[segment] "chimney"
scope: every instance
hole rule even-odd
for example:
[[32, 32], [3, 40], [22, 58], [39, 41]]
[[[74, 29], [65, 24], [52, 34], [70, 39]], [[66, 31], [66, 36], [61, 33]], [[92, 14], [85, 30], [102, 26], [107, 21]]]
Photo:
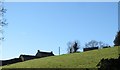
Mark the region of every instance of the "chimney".
[[40, 51], [41, 50], [38, 50], [38, 54]]

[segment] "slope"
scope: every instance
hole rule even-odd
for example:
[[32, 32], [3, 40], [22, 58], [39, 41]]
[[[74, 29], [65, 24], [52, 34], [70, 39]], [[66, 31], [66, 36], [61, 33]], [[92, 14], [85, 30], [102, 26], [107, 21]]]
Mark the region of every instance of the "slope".
[[110, 48], [107, 48], [95, 50], [89, 51], [78, 53], [66, 54], [58, 56], [53, 56], [47, 57], [36, 59], [30, 60], [23, 62], [13, 64], [5, 66], [2, 67], [5, 68], [96, 68], [96, 66], [102, 58], [117, 58], [118, 56], [118, 47], [114, 47]]

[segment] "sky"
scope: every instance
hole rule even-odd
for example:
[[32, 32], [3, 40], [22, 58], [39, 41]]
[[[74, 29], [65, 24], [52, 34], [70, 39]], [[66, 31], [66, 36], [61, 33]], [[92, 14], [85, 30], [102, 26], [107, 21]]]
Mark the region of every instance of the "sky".
[[3, 41], [2, 50], [2, 59], [6, 59], [17, 58], [21, 54], [31, 55], [35, 55], [37, 52], [37, 50], [48, 52], [53, 51], [54, 55], [58, 55], [58, 49], [60, 46], [61, 50], [61, 54], [66, 54], [67, 52], [67, 44], [68, 42], [72, 42], [76, 40], [79, 40], [81, 46], [80, 47], [80, 52], [84, 48], [84, 44], [92, 40], [94, 40], [101, 41], [110, 45], [113, 46], [113, 41], [118, 30], [118, 3], [116, 2], [5, 2], [4, 5], [7, 10], [5, 14], [5, 18], [7, 19], [8, 25], [9, 26], [4, 27], [5, 33], [4, 31], [5, 40]]
[[120, 1], [120, 0], [3, 0], [1, 1], [10, 2], [116, 2]]

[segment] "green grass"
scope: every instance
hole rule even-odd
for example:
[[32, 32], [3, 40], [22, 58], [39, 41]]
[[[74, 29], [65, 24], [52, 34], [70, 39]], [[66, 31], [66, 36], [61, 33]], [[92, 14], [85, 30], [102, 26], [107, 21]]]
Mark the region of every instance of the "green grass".
[[66, 54], [58, 56], [53, 56], [42, 58], [30, 60], [23, 62], [13, 64], [5, 66], [2, 67], [5, 68], [96, 68], [96, 66], [101, 59], [104, 58], [118, 58], [118, 47], [111, 47], [113, 48], [108, 48], [96, 50], [84, 52], [78, 53]]

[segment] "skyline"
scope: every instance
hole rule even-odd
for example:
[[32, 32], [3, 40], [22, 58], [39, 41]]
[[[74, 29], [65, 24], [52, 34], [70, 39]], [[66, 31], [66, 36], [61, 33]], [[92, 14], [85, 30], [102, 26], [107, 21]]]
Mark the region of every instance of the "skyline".
[[[58, 55], [59, 53], [59, 46], [61, 49], [61, 54], [66, 54], [67, 52], [67, 44], [70, 40], [71, 41], [79, 40], [81, 45], [80, 51], [82, 51], [82, 47], [83, 48], [85, 43], [90, 41], [91, 40], [103, 41], [103, 42], [108, 44], [112, 46], [114, 38], [117, 33], [118, 29], [118, 7], [117, 2], [105, 2], [101, 3], [97, 2], [90, 3], [78, 2], [70, 2], [72, 3], [67, 2], [63, 3], [55, 2], [48, 3], [40, 2], [28, 2], [24, 3], [20, 2], [8, 2], [4, 3], [6, 10], [7, 8], [7, 13], [5, 13], [5, 17], [6, 17], [8, 23], [9, 23], [7, 27], [5, 27], [5, 31], [4, 35], [6, 39], [5, 40], [3, 43], [3, 48], [2, 46], [3, 53], [2, 58], [5, 59], [13, 58], [17, 57], [21, 54], [25, 54], [36, 55], [34, 54], [38, 51], [36, 50], [47, 51], [53, 51], [54, 54]], [[9, 47], [9, 51], [8, 49]]]

